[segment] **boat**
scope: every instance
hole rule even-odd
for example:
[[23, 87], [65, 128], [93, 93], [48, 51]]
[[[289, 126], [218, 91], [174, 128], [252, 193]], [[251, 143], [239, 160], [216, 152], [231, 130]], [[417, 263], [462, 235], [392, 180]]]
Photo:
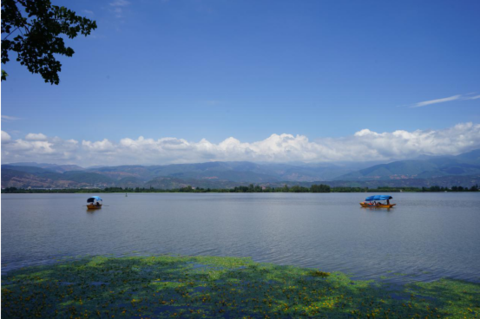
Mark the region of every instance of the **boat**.
[[[376, 208], [391, 208], [395, 206], [397, 204], [390, 204], [390, 199], [394, 198], [393, 197], [389, 195], [374, 195], [366, 198], [365, 201], [360, 203], [361, 207]], [[385, 202], [381, 201], [386, 201], [386, 204]]]
[[87, 208], [90, 209], [100, 209], [102, 206], [103, 205], [102, 200], [99, 196], [93, 196], [87, 199]]

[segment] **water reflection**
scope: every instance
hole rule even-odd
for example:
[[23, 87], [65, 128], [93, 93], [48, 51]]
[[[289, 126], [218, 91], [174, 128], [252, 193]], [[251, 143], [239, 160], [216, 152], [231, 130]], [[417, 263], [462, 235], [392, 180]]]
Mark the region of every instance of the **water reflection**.
[[392, 212], [396, 209], [392, 208], [387, 208], [377, 207], [371, 206], [373, 207], [360, 207], [361, 210], [369, 210], [377, 212]]

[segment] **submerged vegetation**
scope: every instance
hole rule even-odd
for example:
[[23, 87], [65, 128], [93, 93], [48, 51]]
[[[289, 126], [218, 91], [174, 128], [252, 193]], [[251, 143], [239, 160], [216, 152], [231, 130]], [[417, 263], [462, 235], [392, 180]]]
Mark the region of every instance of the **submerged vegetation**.
[[299, 186], [300, 185], [289, 186], [285, 184], [283, 187], [273, 187], [250, 184], [249, 186], [239, 186], [228, 189], [213, 189], [188, 186], [174, 189], [140, 188], [127, 188], [117, 187], [95, 188], [68, 188], [56, 189], [52, 188], [48, 189], [22, 188], [11, 187], [0, 190], [3, 193], [93, 193], [123, 193], [127, 192], [132, 193], [222, 193], [273, 193], [277, 192], [288, 193], [319, 193], [342, 192], [477, 192], [480, 190], [478, 184], [471, 187], [453, 186], [451, 188], [435, 186], [418, 188], [416, 187], [380, 187], [376, 188], [360, 187], [332, 187], [322, 184], [318, 185], [314, 184], [309, 187]]
[[480, 318], [480, 285], [476, 284], [449, 280], [442, 280], [430, 283], [414, 283], [399, 287], [390, 286], [369, 281], [354, 281], [340, 272], [329, 273], [318, 270], [253, 262], [250, 258], [161, 256], [139, 257], [101, 257], [97, 256], [56, 263], [51, 265], [26, 268], [10, 272], [2, 278], [2, 314], [7, 318], [92, 318], [290, 318], [309, 317], [332, 318]]

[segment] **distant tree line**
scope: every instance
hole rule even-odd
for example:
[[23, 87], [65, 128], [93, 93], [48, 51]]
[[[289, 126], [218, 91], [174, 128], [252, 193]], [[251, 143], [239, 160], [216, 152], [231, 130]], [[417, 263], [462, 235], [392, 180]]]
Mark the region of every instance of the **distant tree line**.
[[436, 186], [432, 186], [428, 188], [424, 187], [422, 187], [421, 191], [424, 192], [442, 192], [449, 191], [454, 192], [475, 191], [479, 191], [479, 187], [478, 185], [474, 185], [469, 188], [467, 187], [457, 186], [453, 186], [449, 189], [450, 188]]
[[82, 188], [78, 189], [73, 188], [65, 189], [37, 189], [33, 188], [29, 189], [11, 187], [2, 189], [2, 193], [179, 193], [238, 193], [271, 193], [275, 192], [290, 193], [319, 193], [342, 192], [383, 192], [387, 193], [398, 192], [474, 192], [479, 191], [479, 186], [475, 185], [470, 187], [454, 186], [447, 188], [448, 187], [435, 186], [418, 188], [414, 187], [380, 187], [373, 189], [366, 187], [332, 187], [322, 184], [318, 185], [314, 184], [310, 186], [310, 188], [298, 185], [292, 186], [285, 185], [277, 188], [267, 186], [263, 187], [259, 185], [250, 184], [249, 186], [239, 186], [229, 189], [225, 189], [205, 188], [188, 186], [174, 189], [159, 189], [151, 187], [147, 188], [140, 187], [132, 188], [113, 187], [90, 189], [86, 189]]
[[311, 185], [310, 188], [305, 187], [296, 185], [290, 187], [286, 184], [282, 187], [278, 187], [276, 188], [267, 186], [263, 187], [259, 185], [250, 184], [249, 186], [239, 186], [229, 190], [229, 192], [240, 193], [258, 193], [262, 192], [266, 193], [273, 192], [292, 192], [296, 193], [319, 192], [331, 192], [330, 186], [321, 184], [319, 185]]

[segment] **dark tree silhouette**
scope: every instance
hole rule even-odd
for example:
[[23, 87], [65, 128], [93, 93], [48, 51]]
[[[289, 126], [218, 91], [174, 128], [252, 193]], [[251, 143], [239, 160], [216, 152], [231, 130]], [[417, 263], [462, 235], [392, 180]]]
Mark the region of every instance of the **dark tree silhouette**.
[[[10, 51], [17, 52], [16, 60], [27, 67], [31, 73], [40, 73], [46, 83], [59, 84], [59, 74], [62, 64], [54, 58], [56, 54], [71, 57], [74, 53], [73, 49], [66, 46], [63, 38], [67, 37], [71, 39], [75, 38], [79, 33], [87, 36], [97, 27], [96, 22], [84, 17], [78, 16], [72, 11], [66, 8], [52, 5], [50, 0], [3, 0], [1, 12], [2, 16], [1, 23], [2, 38], [1, 43], [1, 60], [3, 65], [8, 62]], [[7, 73], [2, 69], [2, 81], [6, 79]]]

